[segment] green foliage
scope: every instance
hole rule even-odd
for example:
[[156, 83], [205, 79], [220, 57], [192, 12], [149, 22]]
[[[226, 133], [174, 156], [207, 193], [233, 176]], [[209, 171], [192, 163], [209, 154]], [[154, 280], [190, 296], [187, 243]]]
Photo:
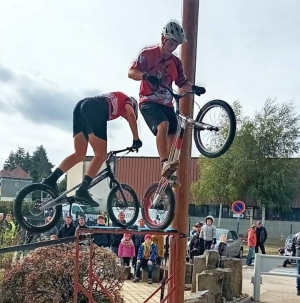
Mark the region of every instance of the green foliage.
[[[71, 303], [74, 299], [74, 271], [75, 249], [74, 244], [64, 244], [43, 248], [39, 248], [29, 253], [24, 259], [22, 263], [17, 263], [13, 264], [10, 270], [6, 270], [0, 287], [1, 296], [0, 303], [52, 303]], [[117, 265], [117, 257], [111, 252], [105, 249], [96, 247], [93, 262], [93, 269], [96, 276], [103, 284], [108, 292], [112, 297], [114, 301], [120, 303], [124, 302], [120, 295], [120, 291], [125, 279], [125, 273], [123, 268]], [[84, 288], [88, 290], [89, 262], [89, 249], [81, 249], [79, 256], [79, 281]], [[92, 288], [94, 301], [104, 303], [109, 301], [102, 289], [93, 282]], [[83, 303], [88, 303], [89, 301], [81, 292], [78, 297], [78, 302]]]
[[59, 191], [60, 192], [64, 192], [66, 190], [67, 186], [67, 175], [65, 175], [64, 179], [60, 181], [58, 185]]
[[36, 148], [36, 149], [31, 156], [29, 152], [25, 152], [24, 148], [18, 147], [18, 150], [15, 152], [11, 151], [7, 160], [5, 161], [3, 169], [8, 170], [12, 170], [18, 166], [19, 166], [25, 171], [33, 178], [33, 182], [41, 182], [42, 178], [46, 178], [50, 174], [52, 169], [54, 165], [49, 161], [45, 148], [41, 145]]
[[245, 201], [254, 201], [259, 205], [283, 209], [289, 208], [299, 192], [300, 184], [300, 159], [290, 158], [300, 151], [300, 116], [296, 115], [292, 101], [279, 105], [273, 100], [268, 99], [261, 110], [255, 114], [254, 118], [243, 117], [240, 103], [234, 103], [234, 109], [237, 116], [238, 130], [234, 141], [230, 149], [222, 157], [211, 159], [199, 157], [201, 173], [199, 181], [190, 187], [196, 204], [217, 204], [221, 202], [225, 204], [231, 204], [234, 200], [241, 199]]

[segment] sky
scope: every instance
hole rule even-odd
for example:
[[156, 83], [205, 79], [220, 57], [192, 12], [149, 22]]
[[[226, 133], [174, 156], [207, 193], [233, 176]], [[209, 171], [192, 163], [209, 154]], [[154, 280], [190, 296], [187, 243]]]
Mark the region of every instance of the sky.
[[[176, 0], [84, 0], [42, 0], [0, 0], [0, 135], [1, 139], [0, 168], [10, 152], [22, 147], [31, 153], [40, 145], [44, 146], [52, 163], [56, 166], [67, 156], [73, 152], [72, 123], [72, 112], [76, 103], [82, 98], [112, 91], [122, 91], [129, 95], [138, 96], [139, 82], [129, 79], [127, 75], [130, 65], [143, 47], [159, 43], [162, 28], [169, 19], [181, 21], [182, 1]], [[243, 103], [244, 113], [251, 116], [262, 107], [267, 98], [277, 98], [278, 102], [294, 100], [297, 112], [300, 113], [300, 34], [300, 0], [255, 0], [249, 1], [227, 0], [200, 0], [197, 51], [196, 84], [205, 86], [207, 93], [196, 100], [200, 106], [210, 100], [217, 98], [225, 100], [231, 105], [236, 99]], [[122, 149], [132, 144], [132, 135], [127, 122], [123, 118], [108, 122], [108, 149]], [[137, 156], [157, 156], [155, 139], [141, 117], [139, 121], [140, 136], [144, 144]], [[192, 156], [200, 155], [193, 143]], [[88, 148], [88, 155], [93, 155], [92, 149]], [[194, 117], [199, 107], [194, 106]], [[174, 53], [179, 55], [180, 48]]]

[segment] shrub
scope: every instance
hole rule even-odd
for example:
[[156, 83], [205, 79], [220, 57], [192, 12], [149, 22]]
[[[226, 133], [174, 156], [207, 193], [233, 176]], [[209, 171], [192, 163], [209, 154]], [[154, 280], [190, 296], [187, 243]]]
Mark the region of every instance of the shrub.
[[[75, 245], [72, 243], [68, 244], [57, 245], [50, 247], [39, 248], [33, 251], [24, 258], [22, 263], [13, 264], [11, 268], [5, 272], [3, 281], [0, 287], [0, 303], [51, 303], [73, 303], [74, 295]], [[120, 303], [124, 302], [120, 294], [125, 278], [124, 268], [117, 266], [117, 259], [116, 255], [109, 251], [101, 248], [95, 247], [93, 261], [93, 270], [96, 276], [103, 284], [107, 291], [116, 302]], [[79, 282], [86, 290], [88, 289], [89, 263], [89, 249], [84, 249], [79, 251]], [[98, 302], [109, 302], [101, 288], [94, 281], [92, 285], [93, 293], [93, 298]], [[83, 303], [88, 303], [89, 301], [82, 293], [78, 293], [78, 302]]]

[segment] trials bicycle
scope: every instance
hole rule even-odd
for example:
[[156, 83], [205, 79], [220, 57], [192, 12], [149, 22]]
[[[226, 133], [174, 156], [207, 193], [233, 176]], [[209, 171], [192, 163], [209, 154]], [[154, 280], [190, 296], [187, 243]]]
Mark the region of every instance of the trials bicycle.
[[[48, 231], [57, 225], [61, 217], [63, 204], [70, 204], [70, 213], [72, 205], [76, 200], [73, 195], [66, 196], [71, 192], [77, 189], [81, 185], [79, 184], [68, 190], [60, 194], [53, 188], [43, 183], [34, 183], [23, 188], [18, 194], [14, 203], [14, 211], [17, 222], [26, 230], [33, 233], [43, 233]], [[115, 176], [112, 165], [130, 152], [138, 151], [130, 147], [122, 150], [114, 151], [109, 152], [106, 161], [106, 168], [99, 172], [90, 184], [89, 189], [90, 189], [108, 177], [110, 180], [110, 187], [111, 189], [107, 198], [107, 209], [108, 215], [114, 226], [125, 227], [133, 225], [137, 219], [139, 212], [139, 200], [133, 188], [126, 184], [119, 183]], [[115, 212], [123, 212], [130, 206], [130, 213], [131, 217], [126, 216], [127, 222], [118, 222], [118, 216]], [[52, 221], [45, 223], [46, 212], [51, 212]], [[116, 157], [116, 155], [123, 152], [127, 152], [121, 156]]]
[[[230, 147], [234, 139], [236, 131], [236, 120], [235, 115], [231, 107], [227, 102], [218, 99], [207, 102], [200, 110], [194, 120], [182, 114], [179, 108], [179, 100], [188, 94], [194, 94], [194, 92], [188, 92], [181, 94], [174, 93], [172, 89], [161, 83], [160, 87], [167, 90], [173, 97], [175, 101], [175, 112], [177, 116], [178, 126], [176, 133], [174, 137], [168, 161], [175, 161], [179, 159], [186, 127], [191, 127], [194, 131], [193, 136], [195, 144], [199, 152], [204, 156], [210, 158], [214, 158], [219, 157], [225, 153]], [[151, 184], [144, 194], [141, 203], [141, 213], [146, 225], [150, 228], [155, 229], [166, 229], [172, 222], [175, 215], [175, 196], [172, 188], [174, 184], [174, 179], [173, 175], [177, 168], [175, 166], [168, 176], [161, 177], [160, 181]], [[207, 123], [207, 117], [216, 109], [222, 110], [221, 115], [212, 123]], [[209, 144], [205, 145], [205, 138], [211, 134], [216, 135]], [[190, 168], [182, 168], [187, 170]]]

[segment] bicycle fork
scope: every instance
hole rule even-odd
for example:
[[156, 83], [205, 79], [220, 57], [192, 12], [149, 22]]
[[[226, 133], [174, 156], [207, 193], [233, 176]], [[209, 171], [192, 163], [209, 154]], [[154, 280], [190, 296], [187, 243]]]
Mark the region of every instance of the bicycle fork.
[[155, 208], [158, 203], [161, 199], [165, 192], [165, 190], [167, 187], [169, 183], [169, 181], [168, 179], [163, 177], [159, 182], [159, 184], [154, 195], [154, 198], [152, 204], [153, 208]]

